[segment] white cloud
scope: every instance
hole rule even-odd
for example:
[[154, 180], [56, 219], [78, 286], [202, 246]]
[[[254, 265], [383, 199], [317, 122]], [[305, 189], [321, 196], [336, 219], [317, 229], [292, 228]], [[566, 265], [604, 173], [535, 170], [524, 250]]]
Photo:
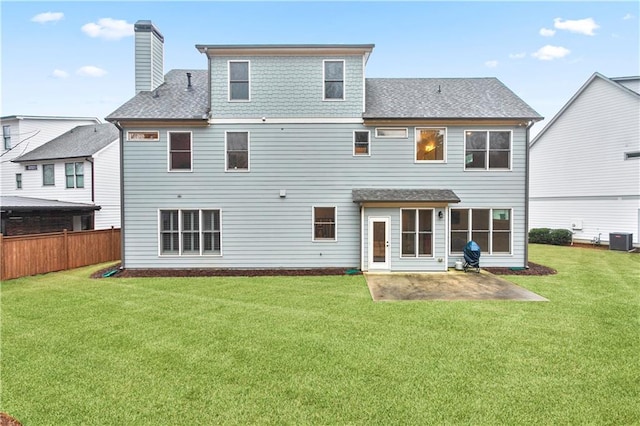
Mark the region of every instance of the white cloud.
[[555, 35], [556, 31], [552, 29], [545, 28], [541, 28], [538, 33], [542, 36], [547, 37], [551, 37]]
[[80, 68], [75, 73], [81, 76], [92, 77], [101, 77], [107, 74], [107, 71], [97, 67], [88, 65], [90, 66], [84, 66]]
[[64, 14], [60, 12], [44, 12], [46, 13], [41, 13], [32, 17], [31, 20], [33, 22], [42, 23], [53, 22], [58, 21], [64, 18]]
[[635, 16], [629, 13], [628, 13], [621, 19], [625, 20], [629, 20], [635, 18]]
[[62, 79], [69, 77], [69, 73], [63, 70], [56, 69], [52, 72], [51, 77]]
[[560, 46], [545, 45], [545, 46], [541, 48], [537, 51], [532, 54], [532, 56], [540, 60], [544, 60], [549, 61], [555, 59], [562, 58], [570, 54], [570, 50]]
[[521, 59], [526, 57], [526, 53], [524, 52], [519, 52], [521, 53], [509, 54], [509, 58], [512, 59]]
[[496, 68], [498, 65], [498, 61], [496, 60], [490, 60], [485, 62], [485, 66], [491, 68]]
[[579, 20], [562, 20], [562, 18], [554, 18], [554, 27], [558, 29], [565, 30], [576, 33], [587, 35], [595, 35], [594, 31], [600, 27], [592, 18], [588, 18]]
[[122, 38], [134, 35], [134, 25], [128, 23], [124, 20], [115, 20], [111, 18], [100, 18], [97, 23], [88, 23], [82, 26], [81, 29], [87, 35], [94, 38], [102, 38], [108, 40], [118, 40]]

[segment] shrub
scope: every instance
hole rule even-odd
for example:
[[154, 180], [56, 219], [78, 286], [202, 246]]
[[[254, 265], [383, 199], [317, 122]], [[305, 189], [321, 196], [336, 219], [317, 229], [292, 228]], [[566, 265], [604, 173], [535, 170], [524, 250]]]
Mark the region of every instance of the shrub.
[[529, 235], [529, 242], [532, 243], [544, 244], [561, 245], [569, 245], [572, 240], [572, 231], [565, 229], [534, 228], [530, 230]]

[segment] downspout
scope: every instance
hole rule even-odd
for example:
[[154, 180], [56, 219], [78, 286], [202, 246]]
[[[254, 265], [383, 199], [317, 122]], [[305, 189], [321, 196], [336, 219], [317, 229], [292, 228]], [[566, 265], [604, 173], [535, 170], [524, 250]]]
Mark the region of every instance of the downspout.
[[114, 124], [119, 131], [120, 135], [119, 151], [120, 151], [120, 211], [121, 227], [120, 225], [121, 245], [121, 268], [125, 268], [125, 246], [124, 244], [125, 238], [124, 201], [124, 134], [124, 130], [118, 121], [113, 121], [112, 124]]
[[95, 204], [95, 178], [94, 165], [94, 161], [90, 157], [85, 159], [87, 162], [91, 164], [91, 202]]
[[528, 247], [529, 241], [528, 232], [529, 226], [529, 177], [530, 167], [529, 163], [530, 159], [529, 151], [530, 147], [530, 131], [531, 127], [535, 124], [535, 120], [530, 120], [526, 125], [526, 132], [525, 141], [526, 145], [525, 162], [525, 219], [524, 224], [525, 230], [524, 261], [524, 265], [525, 269], [529, 269], [529, 257], [528, 259], [529, 253]]
[[360, 271], [364, 270], [364, 236], [364, 228], [365, 230], [364, 221], [364, 208], [362, 204], [360, 204], [360, 241], [361, 239], [360, 248]]

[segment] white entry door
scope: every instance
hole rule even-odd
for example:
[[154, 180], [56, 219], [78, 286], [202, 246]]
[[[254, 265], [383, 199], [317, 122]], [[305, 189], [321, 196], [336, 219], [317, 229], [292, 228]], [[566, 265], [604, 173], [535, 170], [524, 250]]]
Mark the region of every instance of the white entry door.
[[368, 228], [369, 232], [368, 235], [368, 270], [388, 270], [390, 265], [389, 260], [389, 218], [385, 217], [369, 217]]

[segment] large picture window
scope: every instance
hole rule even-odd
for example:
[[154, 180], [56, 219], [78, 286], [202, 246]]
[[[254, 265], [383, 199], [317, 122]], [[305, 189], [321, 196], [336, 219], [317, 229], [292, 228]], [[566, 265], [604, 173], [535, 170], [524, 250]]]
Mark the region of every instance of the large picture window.
[[336, 241], [336, 207], [313, 207], [313, 241]]
[[168, 132], [169, 146], [169, 171], [192, 171], [192, 149], [191, 132]]
[[226, 132], [225, 140], [226, 152], [226, 171], [249, 171], [249, 132]]
[[401, 209], [401, 220], [402, 238], [401, 257], [424, 257], [433, 255], [433, 209]]
[[440, 162], [444, 162], [446, 157], [446, 128], [416, 128], [415, 160], [417, 162], [431, 162], [435, 161]]
[[509, 170], [511, 166], [511, 131], [465, 131], [465, 170]]
[[229, 61], [229, 101], [250, 101], [250, 92], [249, 61]]
[[160, 255], [221, 255], [221, 231], [220, 210], [160, 210]]
[[450, 253], [462, 253], [465, 245], [468, 241], [473, 240], [480, 246], [482, 252], [489, 254], [507, 254], [511, 253], [511, 238], [512, 230], [511, 209], [451, 209], [451, 222]]
[[65, 163], [66, 188], [84, 188], [84, 164], [81, 162], [74, 163]]
[[344, 60], [324, 60], [324, 100], [344, 100]]

